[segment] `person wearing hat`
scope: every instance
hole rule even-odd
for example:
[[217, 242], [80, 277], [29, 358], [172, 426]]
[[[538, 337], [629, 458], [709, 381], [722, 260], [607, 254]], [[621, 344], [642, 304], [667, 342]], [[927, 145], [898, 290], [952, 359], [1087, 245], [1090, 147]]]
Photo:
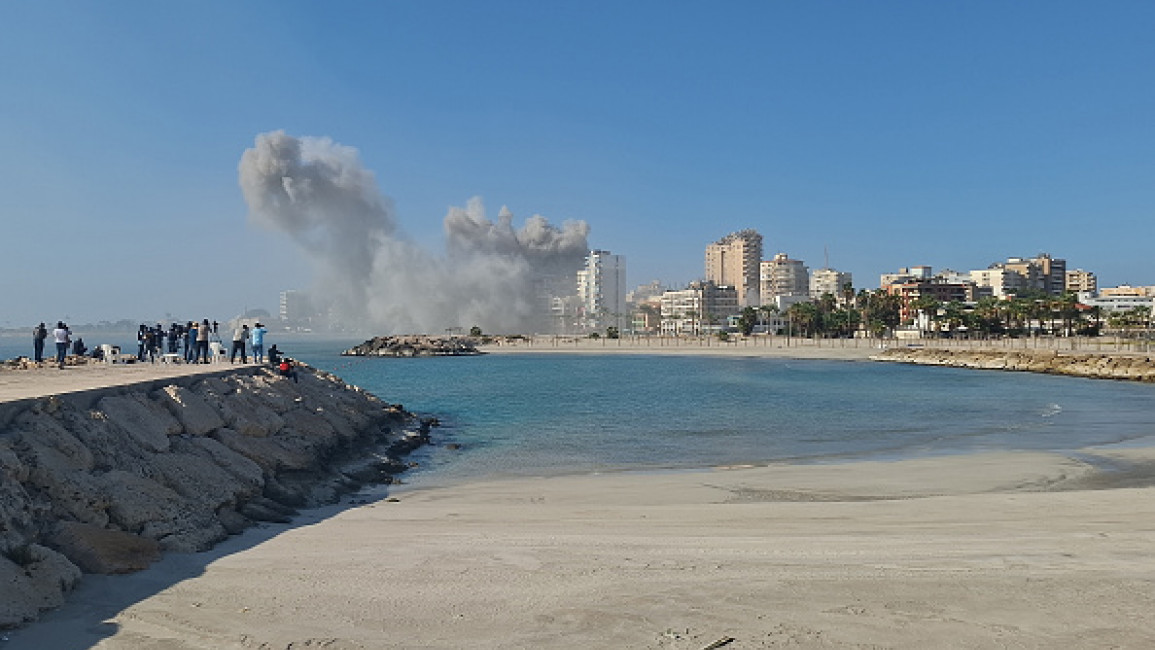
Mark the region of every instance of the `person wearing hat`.
[[263, 339], [268, 330], [258, 321], [251, 330], [250, 333], [253, 359], [255, 363], [259, 364], [264, 362], [264, 348]]
[[230, 363], [234, 363], [236, 354], [239, 350], [243, 364], [247, 364], [246, 347], [249, 337], [249, 329], [247, 324], [243, 324], [234, 330], [232, 345], [230, 356]]

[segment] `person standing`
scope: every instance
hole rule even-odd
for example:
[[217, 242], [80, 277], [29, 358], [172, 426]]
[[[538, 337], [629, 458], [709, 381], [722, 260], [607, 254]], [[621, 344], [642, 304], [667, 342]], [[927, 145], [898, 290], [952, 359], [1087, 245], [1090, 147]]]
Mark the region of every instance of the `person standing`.
[[138, 353], [137, 357], [138, 361], [143, 361], [145, 356], [146, 346], [146, 335], [148, 331], [148, 326], [144, 324], [141, 324], [138, 329]]
[[249, 327], [245, 324], [234, 329], [232, 344], [230, 352], [230, 363], [234, 363], [237, 352], [239, 351], [243, 364], [247, 364], [246, 347], [246, 341], [249, 336]]
[[35, 362], [39, 363], [43, 362], [43, 354], [45, 342], [48, 334], [45, 323], [41, 322], [34, 330], [33, 334], [34, 352], [34, 358]]
[[67, 354], [71, 333], [64, 322], [58, 321], [56, 329], [54, 329], [53, 334], [57, 350], [56, 362], [61, 370], [65, 367], [65, 358]]
[[210, 327], [208, 319], [203, 319], [202, 324], [197, 328], [196, 341], [197, 351], [194, 357], [194, 363], [202, 359], [205, 364], [209, 363], [209, 343]]
[[157, 330], [149, 328], [144, 329], [144, 343], [145, 353], [151, 363], [156, 363], [157, 341]]
[[195, 349], [198, 329], [196, 323], [192, 321], [188, 321], [185, 327], [184, 336], [184, 358], [186, 363], [194, 362], [196, 354]]
[[252, 355], [254, 359], [254, 363], [260, 364], [264, 362], [264, 350], [263, 339], [268, 330], [258, 321], [251, 331]]

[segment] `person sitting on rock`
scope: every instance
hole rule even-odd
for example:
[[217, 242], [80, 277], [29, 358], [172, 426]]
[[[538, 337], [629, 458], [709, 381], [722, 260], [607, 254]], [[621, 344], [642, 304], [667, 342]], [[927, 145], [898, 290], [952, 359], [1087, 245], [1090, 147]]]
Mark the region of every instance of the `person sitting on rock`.
[[287, 358], [282, 360], [278, 366], [278, 371], [281, 376], [286, 377], [291, 377], [295, 383], [298, 383], [298, 374], [295, 368], [295, 365], [291, 359]]
[[273, 344], [268, 351], [267, 357], [269, 365], [275, 368], [279, 366], [281, 358], [281, 353], [275, 344]]

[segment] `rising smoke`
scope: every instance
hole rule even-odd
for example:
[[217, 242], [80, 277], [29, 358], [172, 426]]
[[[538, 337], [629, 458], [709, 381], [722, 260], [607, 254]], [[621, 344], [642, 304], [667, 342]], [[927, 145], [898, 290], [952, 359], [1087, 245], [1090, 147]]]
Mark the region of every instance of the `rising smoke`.
[[278, 131], [258, 135], [254, 146], [243, 153], [239, 167], [239, 180], [253, 223], [289, 235], [318, 270], [312, 295], [324, 298], [344, 323], [381, 333], [440, 332], [447, 328], [479, 326], [493, 332], [541, 331], [548, 326], [548, 294], [552, 283], [571, 284], [587, 250], [588, 225], [583, 221], [567, 221], [559, 229], [536, 214], [515, 230], [512, 213], [503, 207], [496, 222], [487, 219], [481, 197], [470, 199], [465, 208], [451, 208], [443, 220], [447, 250], [439, 257], [421, 249], [399, 233], [392, 202], [380, 192], [373, 174], [362, 166], [357, 150], [324, 138], [294, 137]]

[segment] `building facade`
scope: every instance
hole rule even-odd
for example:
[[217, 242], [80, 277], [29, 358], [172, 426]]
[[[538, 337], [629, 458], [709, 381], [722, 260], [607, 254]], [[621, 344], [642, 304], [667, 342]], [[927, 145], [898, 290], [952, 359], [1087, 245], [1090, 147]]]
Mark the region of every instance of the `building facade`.
[[730, 234], [718, 241], [707, 246], [705, 254], [706, 281], [711, 282], [718, 286], [731, 286], [738, 292], [740, 306], [751, 306], [759, 304], [759, 266], [762, 256], [762, 236], [754, 230], [748, 229]]
[[1094, 294], [1098, 291], [1096, 275], [1092, 272], [1087, 271], [1080, 269], [1066, 271], [1065, 291], [1077, 293], [1089, 293]]
[[1028, 289], [1040, 290], [1053, 295], [1061, 295], [1066, 289], [1066, 260], [1053, 258], [1048, 253], [1041, 253], [1034, 258], [1027, 259], [1014, 257], [1010, 258], [1001, 266], [1009, 270], [1016, 272], [1024, 278]]
[[848, 272], [843, 272], [827, 268], [814, 270], [810, 275], [809, 284], [809, 297], [817, 299], [828, 293], [836, 297], [841, 304], [845, 299], [845, 287], [849, 285], [852, 287], [852, 274]]
[[777, 297], [800, 296], [810, 297], [810, 289], [809, 272], [803, 261], [791, 259], [786, 254], [778, 253], [771, 260], [760, 262], [760, 304], [774, 304]]
[[622, 331], [627, 323], [628, 315], [626, 304], [626, 264], [624, 256], [616, 255], [604, 250], [591, 250], [586, 258], [584, 268], [577, 272], [577, 291], [582, 311], [583, 327], [588, 331], [598, 331], [612, 326]]
[[996, 298], [1004, 299], [1020, 291], [1028, 286], [1025, 278], [1017, 272], [1006, 268], [1001, 265], [994, 265], [988, 269], [970, 271], [970, 280], [979, 290], [986, 289], [990, 291], [981, 291], [981, 295], [989, 295]]
[[730, 316], [741, 313], [736, 287], [720, 286], [710, 282], [695, 282], [685, 289], [668, 291], [663, 294], [661, 300], [661, 333], [670, 335], [695, 334], [720, 329]]

